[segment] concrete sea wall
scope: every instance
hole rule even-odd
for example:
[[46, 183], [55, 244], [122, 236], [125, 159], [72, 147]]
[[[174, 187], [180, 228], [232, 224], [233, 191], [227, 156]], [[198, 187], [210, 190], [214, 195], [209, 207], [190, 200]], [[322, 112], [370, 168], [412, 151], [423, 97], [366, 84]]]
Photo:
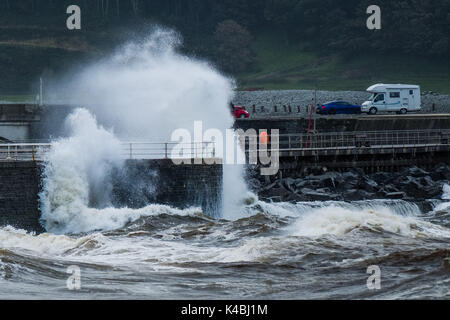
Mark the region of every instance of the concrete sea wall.
[[115, 170], [112, 174], [113, 192], [113, 203], [115, 207], [126, 206], [132, 208], [140, 208], [150, 203], [166, 204], [180, 208], [185, 208], [194, 206], [202, 208], [203, 212], [213, 217], [218, 217], [220, 213], [222, 189], [222, 165], [189, 164], [175, 165], [168, 159], [162, 159], [160, 160], [127, 160], [125, 166], [119, 170]]
[[0, 162], [0, 226], [10, 225], [14, 227], [24, 229], [30, 231], [42, 232], [43, 230], [38, 221], [40, 217], [38, 195], [41, 188], [41, 164], [34, 162], [10, 161], [12, 162]]
[[[427, 130], [432, 129], [437, 130], [450, 128], [450, 114], [448, 115], [415, 115], [401, 116], [395, 115], [347, 117], [318, 117], [316, 121], [316, 129], [320, 132], [364, 131], [402, 130]], [[252, 118], [248, 120], [237, 120], [235, 124], [235, 128], [240, 128], [246, 130], [251, 128], [256, 129], [279, 129], [280, 134], [289, 134], [306, 133], [309, 125], [309, 120], [305, 118]]]
[[[112, 202], [115, 207], [121, 207], [140, 208], [152, 203], [165, 204], [178, 208], [199, 207], [207, 214], [217, 217], [220, 213], [222, 188], [222, 165], [175, 165], [168, 159], [161, 160], [128, 160], [123, 167], [114, 171], [111, 176], [111, 181], [113, 185], [112, 196]], [[38, 162], [9, 161], [11, 162], [0, 162], [0, 226], [10, 225], [17, 228], [40, 233], [44, 231], [39, 222], [40, 215], [39, 204], [39, 193], [42, 187], [41, 182], [41, 175], [43, 164]]]

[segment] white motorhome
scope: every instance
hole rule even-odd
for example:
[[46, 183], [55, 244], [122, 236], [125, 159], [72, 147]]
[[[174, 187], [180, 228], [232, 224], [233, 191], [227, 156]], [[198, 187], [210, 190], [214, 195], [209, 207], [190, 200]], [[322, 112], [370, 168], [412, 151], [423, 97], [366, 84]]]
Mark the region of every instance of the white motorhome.
[[362, 112], [374, 115], [378, 112], [395, 112], [399, 114], [405, 114], [409, 112], [416, 112], [421, 110], [421, 100], [420, 87], [416, 85], [396, 84], [375, 84], [366, 90], [372, 94], [368, 101], [364, 102], [361, 109]]

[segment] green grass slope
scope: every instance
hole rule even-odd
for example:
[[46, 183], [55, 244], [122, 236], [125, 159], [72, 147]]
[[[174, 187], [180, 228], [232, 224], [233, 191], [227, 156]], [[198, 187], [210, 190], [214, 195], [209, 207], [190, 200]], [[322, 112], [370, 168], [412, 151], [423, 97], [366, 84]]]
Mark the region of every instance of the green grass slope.
[[352, 90], [364, 90], [369, 86], [375, 83], [404, 83], [421, 85], [423, 91], [432, 91], [442, 93], [450, 93], [450, 59], [433, 59], [410, 56], [393, 52], [385, 55], [359, 55], [344, 58], [331, 52], [326, 55], [304, 50], [294, 46], [288, 46], [280, 39], [274, 36], [262, 35], [255, 40], [254, 48], [259, 69], [254, 72], [236, 75], [240, 88], [289, 89]]
[[[388, 83], [404, 83], [419, 84], [423, 91], [431, 91], [450, 94], [450, 60], [429, 59], [392, 53], [387, 55], [362, 55], [343, 57], [332, 52], [323, 54], [302, 49], [300, 45], [286, 45], [280, 37], [267, 32], [261, 34], [255, 39], [254, 48], [258, 67], [254, 71], [235, 75], [240, 89], [250, 88], [279, 89], [358, 90], [364, 90], [372, 84], [381, 82]], [[33, 101], [38, 93], [38, 84], [40, 75], [50, 76], [65, 72], [75, 65], [83, 64], [91, 58], [100, 57], [116, 43], [127, 40], [127, 33], [102, 31], [81, 33], [69, 33], [57, 30], [16, 26], [0, 26], [0, 101]]]

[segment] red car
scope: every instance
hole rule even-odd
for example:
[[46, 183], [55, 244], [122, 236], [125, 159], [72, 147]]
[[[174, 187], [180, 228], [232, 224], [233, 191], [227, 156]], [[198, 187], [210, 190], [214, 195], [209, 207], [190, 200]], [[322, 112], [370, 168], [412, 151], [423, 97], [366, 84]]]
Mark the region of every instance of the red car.
[[232, 113], [233, 115], [236, 119], [240, 119], [249, 118], [250, 114], [246, 111], [244, 106], [235, 106], [233, 105]]

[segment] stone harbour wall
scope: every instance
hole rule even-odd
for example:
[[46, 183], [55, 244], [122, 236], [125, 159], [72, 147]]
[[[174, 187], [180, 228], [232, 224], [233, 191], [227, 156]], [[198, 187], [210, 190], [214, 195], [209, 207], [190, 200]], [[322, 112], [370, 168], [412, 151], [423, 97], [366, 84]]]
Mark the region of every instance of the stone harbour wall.
[[[175, 165], [168, 159], [160, 160], [128, 160], [123, 167], [114, 170], [111, 175], [111, 180], [113, 188], [111, 196], [114, 207], [120, 207], [141, 208], [151, 203], [164, 204], [179, 208], [198, 207], [206, 214], [215, 217], [220, 216], [222, 189], [222, 165], [207, 165], [203, 164], [195, 165]], [[0, 227], [9, 225], [16, 228], [39, 233], [44, 231], [39, 222], [41, 213], [39, 209], [39, 194], [42, 187], [41, 182], [42, 162], [8, 161], [0, 163]]]
[[38, 197], [41, 187], [41, 167], [39, 163], [35, 162], [10, 161], [8, 162], [0, 162], [0, 226], [10, 225], [16, 228], [23, 229], [30, 231], [40, 232], [44, 230], [39, 223], [40, 214]]

